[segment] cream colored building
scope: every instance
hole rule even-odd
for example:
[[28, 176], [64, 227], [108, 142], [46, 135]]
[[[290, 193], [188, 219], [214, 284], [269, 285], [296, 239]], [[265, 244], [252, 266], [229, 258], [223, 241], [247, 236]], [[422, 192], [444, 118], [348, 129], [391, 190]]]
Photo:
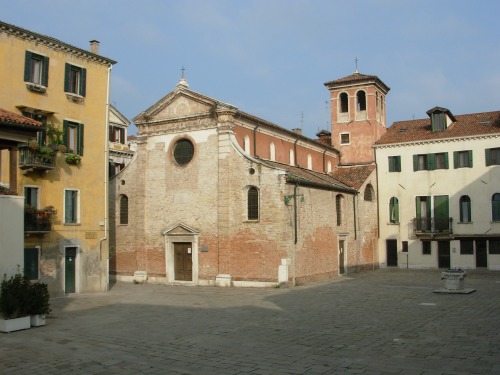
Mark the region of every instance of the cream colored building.
[[[0, 21], [0, 108], [37, 120], [44, 124], [44, 131], [38, 132], [38, 137], [19, 147], [17, 167], [17, 192], [24, 197], [25, 210], [24, 225], [24, 262], [21, 266], [29, 277], [48, 283], [51, 295], [104, 291], [108, 289], [108, 219], [107, 215], [108, 177], [108, 136], [109, 86], [112, 66], [116, 62], [98, 54], [99, 42], [91, 41], [90, 50], [84, 50], [53, 38], [5, 23]], [[3, 165], [12, 163], [11, 154], [3, 149], [1, 156]], [[3, 168], [1, 180], [6, 179]]]
[[129, 145], [127, 132], [130, 121], [112, 105], [110, 105], [109, 110], [109, 175], [113, 176], [121, 171], [131, 160], [134, 154]]
[[378, 173], [380, 231], [379, 250], [381, 267], [392, 266], [403, 268], [487, 268], [493, 270], [500, 270], [500, 111], [454, 116], [448, 109], [437, 107], [427, 111], [428, 119], [395, 122], [375, 145]]

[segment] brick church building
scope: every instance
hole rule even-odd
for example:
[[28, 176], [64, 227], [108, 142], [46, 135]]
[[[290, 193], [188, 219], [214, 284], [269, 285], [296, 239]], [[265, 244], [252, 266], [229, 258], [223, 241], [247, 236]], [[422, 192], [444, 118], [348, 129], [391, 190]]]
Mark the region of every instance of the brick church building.
[[174, 90], [133, 119], [138, 128], [136, 153], [129, 165], [110, 180], [110, 275], [119, 281], [147, 280], [153, 283], [230, 286], [249, 286], [294, 285], [335, 277], [340, 274], [378, 267], [377, 235], [378, 231], [376, 177], [372, 145], [385, 130], [385, 96], [390, 89], [376, 77], [357, 73], [325, 84], [331, 93], [332, 130], [318, 133], [320, 139], [314, 140], [302, 135], [298, 129], [289, 130], [240, 110], [235, 107], [191, 90], [183, 76]]

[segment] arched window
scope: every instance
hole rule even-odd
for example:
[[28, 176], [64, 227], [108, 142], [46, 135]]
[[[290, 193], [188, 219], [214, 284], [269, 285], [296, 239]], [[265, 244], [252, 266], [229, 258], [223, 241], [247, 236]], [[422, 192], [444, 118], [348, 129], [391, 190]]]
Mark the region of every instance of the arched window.
[[270, 145], [270, 159], [271, 161], [275, 161], [275, 146], [273, 142]]
[[460, 215], [460, 222], [463, 223], [470, 223], [471, 221], [471, 201], [469, 197], [470, 196], [465, 195], [460, 197], [459, 203]]
[[357, 110], [360, 111], [365, 111], [366, 109], [366, 94], [363, 90], [359, 90], [356, 95], [357, 103]]
[[248, 220], [258, 220], [259, 218], [259, 192], [257, 188], [253, 186], [252, 186], [248, 189], [247, 198], [247, 216]]
[[332, 171], [332, 165], [331, 161], [328, 161], [327, 166], [327, 173], [331, 173]]
[[248, 154], [250, 154], [250, 139], [248, 135], [245, 135], [244, 140], [244, 151]]
[[339, 95], [340, 103], [340, 112], [343, 113], [347, 113], [348, 111], [348, 94], [344, 92]]
[[380, 103], [379, 94], [380, 93], [376, 92], [376, 112], [378, 113], [380, 109]]
[[492, 197], [492, 221], [500, 221], [500, 193], [495, 193]]
[[389, 213], [390, 223], [397, 224], [399, 223], [399, 202], [397, 198], [395, 197], [391, 197], [389, 204]]
[[289, 164], [293, 166], [295, 165], [295, 161], [294, 150], [292, 149], [290, 149], [289, 154], [289, 160], [290, 158]]
[[341, 226], [342, 224], [342, 216], [343, 212], [342, 211], [343, 201], [344, 199], [342, 195], [340, 194], [339, 193], [336, 197], [336, 204], [337, 222], [337, 226]]
[[373, 188], [371, 184], [368, 184], [365, 189], [364, 196], [364, 200], [367, 201], [372, 201], [373, 199]]
[[307, 159], [307, 163], [308, 167], [307, 168], [311, 170], [312, 170], [312, 156], [309, 154], [308, 153]]
[[124, 195], [122, 195], [119, 202], [120, 206], [119, 219], [119, 223], [122, 225], [128, 224], [128, 197]]

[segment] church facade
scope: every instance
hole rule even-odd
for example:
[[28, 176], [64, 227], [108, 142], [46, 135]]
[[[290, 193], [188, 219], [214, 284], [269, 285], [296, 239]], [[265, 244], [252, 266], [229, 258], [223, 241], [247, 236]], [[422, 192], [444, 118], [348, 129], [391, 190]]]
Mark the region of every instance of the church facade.
[[[137, 150], [130, 164], [110, 180], [110, 275], [120, 281], [143, 281], [172, 284], [243, 286], [295, 285], [335, 277], [340, 274], [378, 267], [376, 189], [375, 164], [365, 161], [343, 165], [340, 150], [329, 142], [313, 140], [242, 111], [235, 107], [190, 90], [183, 77], [176, 88], [133, 120], [138, 127]], [[337, 105], [332, 95], [332, 108]], [[374, 82], [365, 82], [370, 89]], [[337, 132], [332, 124], [332, 133]]]

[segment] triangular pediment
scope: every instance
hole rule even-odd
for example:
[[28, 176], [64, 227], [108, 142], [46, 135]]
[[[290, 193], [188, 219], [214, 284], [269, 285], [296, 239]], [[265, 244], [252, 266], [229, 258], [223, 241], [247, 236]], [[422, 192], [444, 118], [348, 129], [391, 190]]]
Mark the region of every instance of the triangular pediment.
[[177, 223], [167, 228], [162, 231], [162, 235], [167, 236], [174, 236], [197, 235], [200, 233], [195, 229], [190, 227], [182, 223]]

